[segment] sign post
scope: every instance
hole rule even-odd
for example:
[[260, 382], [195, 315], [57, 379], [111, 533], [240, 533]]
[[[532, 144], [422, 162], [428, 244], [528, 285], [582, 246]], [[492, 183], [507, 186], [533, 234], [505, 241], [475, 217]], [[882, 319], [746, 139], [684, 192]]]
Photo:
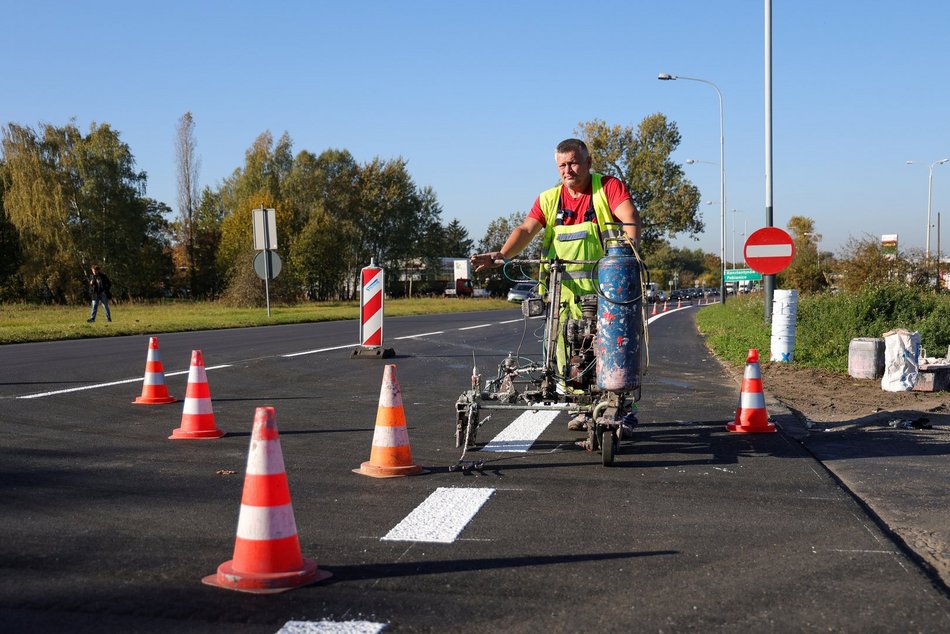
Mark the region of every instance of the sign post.
[[[277, 276], [280, 270], [280, 258], [272, 251], [277, 249], [276, 216], [275, 209], [265, 209], [262, 202], [260, 209], [252, 210], [253, 241], [255, 250], [262, 251], [254, 260], [255, 272], [265, 281], [265, 292], [267, 312], [267, 317], [271, 316], [269, 296], [269, 281]], [[263, 269], [263, 274], [258, 268], [260, 258]]]

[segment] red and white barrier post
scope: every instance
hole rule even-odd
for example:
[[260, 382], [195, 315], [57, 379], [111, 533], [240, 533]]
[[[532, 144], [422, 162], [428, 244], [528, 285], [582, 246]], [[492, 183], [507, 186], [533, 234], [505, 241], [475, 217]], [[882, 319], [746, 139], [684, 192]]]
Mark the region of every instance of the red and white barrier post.
[[394, 350], [390, 348], [383, 349], [384, 289], [384, 270], [380, 267], [376, 267], [372, 258], [370, 265], [361, 269], [360, 306], [360, 324], [359, 328], [360, 346], [354, 350], [353, 356], [367, 356], [385, 358], [394, 357]]

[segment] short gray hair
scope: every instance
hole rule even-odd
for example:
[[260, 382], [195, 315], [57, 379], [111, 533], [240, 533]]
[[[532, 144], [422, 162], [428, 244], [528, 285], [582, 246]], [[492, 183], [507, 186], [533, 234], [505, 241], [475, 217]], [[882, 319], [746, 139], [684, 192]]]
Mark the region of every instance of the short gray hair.
[[574, 138], [570, 138], [564, 140], [557, 145], [556, 150], [556, 154], [565, 154], [571, 152], [578, 153], [584, 156], [585, 158], [590, 156], [590, 153], [586, 144], [582, 140]]

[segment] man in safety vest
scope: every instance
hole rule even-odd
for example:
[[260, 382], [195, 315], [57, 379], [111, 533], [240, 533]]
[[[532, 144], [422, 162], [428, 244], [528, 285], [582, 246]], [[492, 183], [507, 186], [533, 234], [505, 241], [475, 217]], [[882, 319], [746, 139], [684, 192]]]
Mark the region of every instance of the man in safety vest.
[[[541, 193], [523, 223], [515, 228], [499, 251], [474, 255], [470, 260], [476, 271], [496, 266], [520, 253], [541, 230], [545, 230], [542, 249], [545, 257], [575, 260], [596, 260], [604, 256], [603, 239], [620, 236], [620, 227], [609, 223], [623, 223], [622, 232], [639, 247], [640, 217], [623, 182], [616, 178], [591, 171], [592, 162], [588, 148], [583, 141], [571, 138], [559, 143], [554, 154], [561, 184]], [[580, 296], [596, 293], [588, 265], [567, 265], [562, 276], [561, 294], [562, 306], [561, 320], [581, 317]], [[559, 367], [563, 367], [564, 346], [558, 343]], [[574, 420], [569, 426], [573, 429], [583, 429], [583, 421]]]

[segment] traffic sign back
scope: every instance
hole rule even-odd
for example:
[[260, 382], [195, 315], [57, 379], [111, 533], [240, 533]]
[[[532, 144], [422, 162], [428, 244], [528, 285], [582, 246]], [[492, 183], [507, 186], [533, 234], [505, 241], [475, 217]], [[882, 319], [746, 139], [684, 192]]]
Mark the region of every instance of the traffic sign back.
[[794, 256], [794, 242], [787, 232], [777, 227], [764, 227], [752, 233], [747, 240], [744, 247], [744, 259], [751, 268], [765, 275], [771, 275], [782, 271], [791, 263]]

